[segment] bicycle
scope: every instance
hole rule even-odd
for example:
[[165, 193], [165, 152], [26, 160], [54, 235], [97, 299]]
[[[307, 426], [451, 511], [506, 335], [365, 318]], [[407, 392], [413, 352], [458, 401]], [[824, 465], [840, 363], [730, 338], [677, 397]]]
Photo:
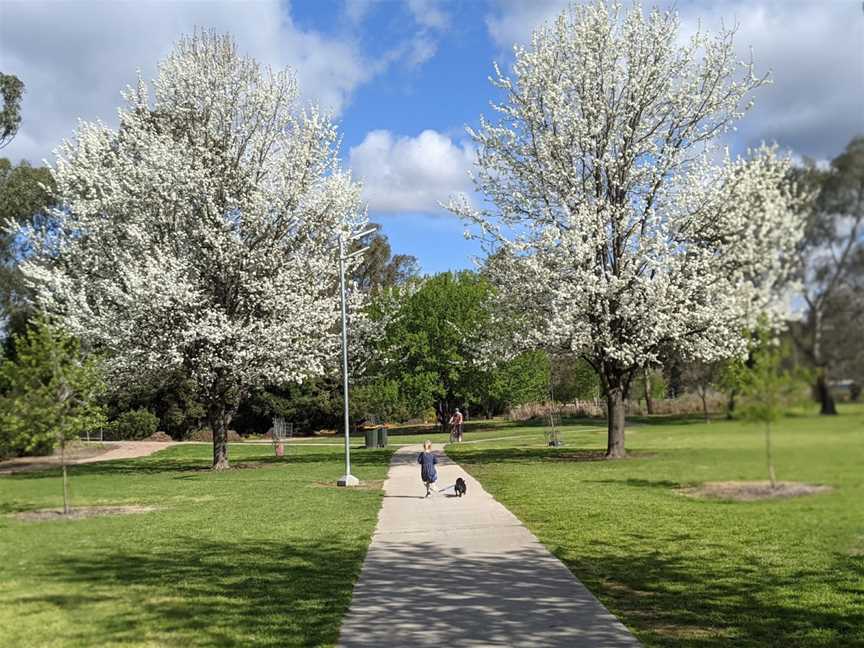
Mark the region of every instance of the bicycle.
[[452, 425], [450, 429], [449, 438], [449, 443], [456, 443], [462, 441], [462, 430], [461, 425]]

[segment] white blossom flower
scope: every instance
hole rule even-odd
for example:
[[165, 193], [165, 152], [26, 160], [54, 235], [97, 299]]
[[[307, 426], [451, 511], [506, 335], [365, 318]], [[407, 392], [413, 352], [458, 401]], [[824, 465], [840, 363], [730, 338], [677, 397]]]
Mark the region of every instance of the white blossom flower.
[[315, 108], [301, 109], [293, 74], [262, 69], [254, 60], [239, 56], [230, 38], [203, 32], [181, 40], [159, 69], [152, 87], [142, 81], [126, 91], [117, 131], [98, 123], [80, 123], [75, 139], [61, 145], [53, 172], [61, 204], [50, 227], [26, 232], [36, 252], [22, 267], [37, 289], [40, 306], [62, 317], [67, 330], [107, 353], [112, 380], [128, 383], [182, 368], [193, 378], [207, 402], [214, 433], [214, 463], [218, 468], [227, 465], [224, 431], [240, 398], [252, 385], [301, 380], [320, 374], [338, 346], [338, 236], [352, 233], [365, 222], [358, 184], [340, 170], [335, 126]]
[[608, 456], [624, 455], [623, 397], [635, 372], [673, 349], [708, 361], [745, 352], [743, 333], [761, 318], [781, 316], [778, 288], [790, 279], [791, 261], [804, 224], [788, 179], [789, 162], [767, 147], [752, 152], [747, 159], [724, 158], [718, 163], [717, 139], [744, 115], [750, 103], [747, 94], [767, 81], [754, 75], [752, 64], [734, 61], [731, 30], [712, 36], [699, 31], [682, 47], [678, 41], [678, 15], [654, 9], [645, 16], [638, 2], [626, 13], [618, 2], [587, 5], [574, 4], [553, 23], [535, 31], [529, 48], [516, 48], [512, 79], [497, 68], [493, 83], [506, 97], [494, 106], [498, 121], [482, 119], [479, 130], [468, 129], [479, 150], [475, 183], [490, 207], [477, 209], [466, 201], [453, 200], [449, 209], [478, 226], [475, 235], [487, 241], [490, 253], [485, 271], [499, 292], [499, 320], [507, 322], [513, 351], [532, 346], [575, 352], [588, 360], [600, 375], [610, 405]]

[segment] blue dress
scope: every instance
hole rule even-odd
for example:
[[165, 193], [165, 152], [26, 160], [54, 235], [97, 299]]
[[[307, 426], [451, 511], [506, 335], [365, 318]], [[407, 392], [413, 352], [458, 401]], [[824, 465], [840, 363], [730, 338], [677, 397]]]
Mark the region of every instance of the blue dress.
[[438, 464], [437, 456], [430, 452], [424, 452], [419, 453], [417, 462], [421, 465], [421, 478], [423, 482], [429, 483], [433, 483], [437, 481], [437, 470], [435, 466]]

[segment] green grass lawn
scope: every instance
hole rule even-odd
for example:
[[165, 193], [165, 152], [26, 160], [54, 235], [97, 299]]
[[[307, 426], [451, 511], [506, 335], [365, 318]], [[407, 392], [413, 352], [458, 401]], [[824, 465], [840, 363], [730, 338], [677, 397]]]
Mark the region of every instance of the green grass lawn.
[[519, 517], [647, 646], [864, 646], [864, 408], [842, 407], [840, 417], [799, 416], [784, 419], [774, 434], [777, 479], [831, 485], [834, 492], [791, 499], [755, 502], [694, 501], [678, 493], [677, 488], [707, 481], [766, 480], [764, 438], [759, 427], [721, 420], [707, 424], [684, 420], [642, 419], [627, 432], [627, 446], [633, 457], [619, 461], [600, 461], [606, 433], [588, 426], [567, 426], [564, 433], [565, 448], [544, 448], [541, 428], [507, 428], [512, 440], [448, 447], [448, 454], [482, 482], [485, 488]]
[[[382, 495], [381, 490], [346, 490], [329, 486], [344, 472], [340, 447], [289, 447], [283, 460], [276, 461], [270, 446], [231, 446], [231, 461], [238, 469], [216, 474], [206, 470], [212, 451], [205, 445], [174, 447], [144, 459], [77, 466], [70, 469], [74, 505], [146, 505], [158, 507], [156, 512], [66, 521], [23, 522], [4, 514], [61, 505], [58, 471], [0, 477], [0, 646], [44, 646], [314, 646], [334, 644], [375, 524]], [[385, 477], [390, 450], [358, 451], [352, 455], [352, 473], [376, 486]]]

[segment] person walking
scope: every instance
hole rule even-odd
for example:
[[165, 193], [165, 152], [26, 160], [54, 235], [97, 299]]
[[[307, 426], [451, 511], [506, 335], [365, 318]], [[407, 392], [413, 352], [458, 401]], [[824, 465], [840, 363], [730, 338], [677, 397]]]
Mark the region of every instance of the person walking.
[[426, 488], [426, 497], [429, 497], [433, 490], [437, 493], [437, 470], [436, 466], [438, 462], [437, 456], [432, 453], [432, 444], [431, 440], [426, 440], [423, 445], [423, 451], [418, 456], [417, 462], [421, 465], [421, 478]]
[[449, 423], [454, 434], [455, 440], [458, 442], [462, 442], [463, 438], [463, 415], [457, 407], [455, 411], [451, 417]]

